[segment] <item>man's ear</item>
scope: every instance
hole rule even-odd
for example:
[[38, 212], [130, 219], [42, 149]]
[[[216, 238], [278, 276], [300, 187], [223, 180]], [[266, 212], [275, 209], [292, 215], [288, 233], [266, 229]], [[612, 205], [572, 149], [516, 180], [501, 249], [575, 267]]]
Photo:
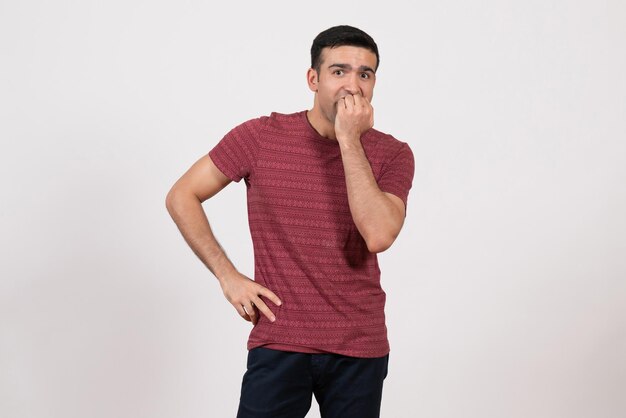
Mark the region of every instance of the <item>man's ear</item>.
[[318, 78], [319, 78], [318, 74], [316, 70], [312, 68], [309, 68], [307, 72], [307, 82], [310, 90], [316, 92], [317, 92], [318, 88]]

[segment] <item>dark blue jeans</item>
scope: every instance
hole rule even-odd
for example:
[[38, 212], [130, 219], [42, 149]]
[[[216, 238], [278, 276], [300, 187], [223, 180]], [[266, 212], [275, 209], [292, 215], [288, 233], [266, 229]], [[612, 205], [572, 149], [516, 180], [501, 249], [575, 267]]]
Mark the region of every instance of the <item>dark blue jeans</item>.
[[322, 418], [379, 418], [382, 395], [383, 381], [387, 377], [389, 355], [377, 358], [358, 358], [335, 354], [315, 354], [288, 352], [258, 347], [248, 351], [247, 370], [243, 378], [239, 408], [237, 418], [304, 418], [309, 410], [313, 393], [319, 405]]

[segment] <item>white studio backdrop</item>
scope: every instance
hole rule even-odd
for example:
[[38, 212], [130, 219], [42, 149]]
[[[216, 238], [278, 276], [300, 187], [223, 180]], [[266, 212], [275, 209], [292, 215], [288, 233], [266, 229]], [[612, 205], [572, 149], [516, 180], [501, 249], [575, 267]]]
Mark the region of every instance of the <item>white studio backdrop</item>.
[[[1, 1], [0, 6], [0, 416], [8, 418], [167, 418], [234, 417], [247, 354], [245, 344], [251, 325], [240, 318], [223, 296], [218, 283], [186, 245], [166, 211], [164, 197], [177, 178], [239, 122], [275, 111], [286, 113], [312, 108], [313, 98], [305, 83], [311, 41], [320, 31], [338, 24], [352, 24], [370, 33], [380, 46], [381, 62], [374, 100], [376, 127], [411, 145], [417, 165], [404, 228], [392, 248], [379, 255], [391, 346], [389, 374], [383, 391], [382, 418], [617, 418], [626, 416], [626, 140], [626, 4], [621, 1], [543, 1], [287, 2], [216, 3], [205, 1]], [[236, 267], [244, 274], [253, 275], [252, 245], [248, 228], [244, 183], [233, 183], [204, 205], [214, 232]], [[320, 417], [314, 400], [309, 417]]]

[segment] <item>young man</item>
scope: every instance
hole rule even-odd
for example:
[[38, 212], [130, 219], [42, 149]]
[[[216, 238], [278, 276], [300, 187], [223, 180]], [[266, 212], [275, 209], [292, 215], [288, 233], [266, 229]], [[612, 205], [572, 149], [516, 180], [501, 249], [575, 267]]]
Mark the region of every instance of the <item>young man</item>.
[[[336, 26], [320, 33], [313, 42], [307, 80], [314, 95], [313, 109], [290, 114], [275, 113], [244, 122], [231, 131], [179, 179], [167, 195], [166, 206], [188, 244], [219, 281], [224, 294], [242, 318], [254, 324], [248, 340], [247, 370], [243, 378], [238, 418], [295, 418], [307, 415], [314, 393], [323, 418], [379, 417], [383, 383], [388, 371], [389, 346], [384, 312], [385, 294], [381, 287], [376, 253], [389, 249], [403, 226], [407, 200], [414, 173], [414, 159], [409, 145], [373, 128], [372, 99], [379, 59], [377, 44], [365, 32], [350, 26]], [[247, 190], [249, 224], [253, 243], [255, 264], [254, 281], [236, 270], [214, 237], [201, 204], [232, 181], [239, 182], [243, 177]]]

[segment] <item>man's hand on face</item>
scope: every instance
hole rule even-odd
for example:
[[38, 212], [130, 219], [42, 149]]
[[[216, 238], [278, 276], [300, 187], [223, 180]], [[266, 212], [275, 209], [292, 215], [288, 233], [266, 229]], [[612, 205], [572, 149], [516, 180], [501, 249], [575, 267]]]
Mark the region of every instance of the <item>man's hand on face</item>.
[[373, 108], [367, 99], [359, 94], [354, 95], [348, 95], [340, 99], [337, 105], [337, 114], [335, 120], [335, 134], [338, 141], [343, 142], [360, 141], [360, 137], [364, 132], [373, 127]]

